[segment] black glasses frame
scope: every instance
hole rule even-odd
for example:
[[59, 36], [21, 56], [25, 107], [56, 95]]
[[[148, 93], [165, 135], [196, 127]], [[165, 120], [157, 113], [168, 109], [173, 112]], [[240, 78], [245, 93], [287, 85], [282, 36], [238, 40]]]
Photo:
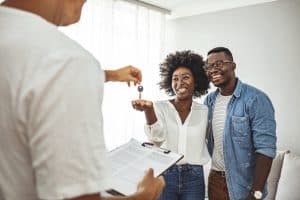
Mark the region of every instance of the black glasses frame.
[[225, 64], [230, 63], [234, 63], [233, 61], [229, 61], [217, 60], [216, 62], [212, 63], [208, 64], [210, 63], [205, 63], [205, 65], [203, 67], [204, 70], [207, 71], [214, 69], [221, 69]]

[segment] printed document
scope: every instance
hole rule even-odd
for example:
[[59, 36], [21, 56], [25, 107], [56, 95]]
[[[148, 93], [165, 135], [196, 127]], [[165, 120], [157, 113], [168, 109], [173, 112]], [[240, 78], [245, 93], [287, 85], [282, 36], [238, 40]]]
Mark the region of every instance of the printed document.
[[138, 182], [142, 179], [146, 170], [153, 167], [154, 173], [156, 177], [160, 175], [170, 167], [175, 164], [181, 159], [183, 158], [183, 155], [178, 154], [165, 149], [160, 148], [148, 143], [141, 143], [134, 139], [131, 140], [131, 141], [115, 149], [108, 153], [108, 159], [110, 160], [112, 167], [112, 181], [110, 181], [112, 188], [108, 192], [112, 193], [126, 196], [131, 194], [136, 191]]

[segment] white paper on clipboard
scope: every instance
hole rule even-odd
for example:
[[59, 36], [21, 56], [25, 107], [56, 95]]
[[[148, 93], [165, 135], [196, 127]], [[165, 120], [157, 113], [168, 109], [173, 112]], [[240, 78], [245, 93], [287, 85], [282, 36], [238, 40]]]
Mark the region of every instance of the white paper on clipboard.
[[108, 158], [111, 163], [112, 169], [112, 174], [110, 182], [111, 184], [111, 190], [108, 190], [109, 193], [117, 195], [123, 195], [127, 196], [135, 192], [137, 188], [137, 185], [144, 175], [144, 173], [147, 169], [152, 168], [156, 177], [160, 175], [169, 168], [183, 158], [183, 155], [172, 152], [168, 150], [156, 147], [150, 143], [142, 143], [132, 138], [129, 142], [113, 150], [108, 153]]

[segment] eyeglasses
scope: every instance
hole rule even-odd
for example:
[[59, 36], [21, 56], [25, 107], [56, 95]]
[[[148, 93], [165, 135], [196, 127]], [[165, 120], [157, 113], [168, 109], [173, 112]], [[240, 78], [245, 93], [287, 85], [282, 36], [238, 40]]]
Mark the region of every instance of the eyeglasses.
[[235, 63], [232, 61], [227, 61], [219, 60], [213, 63], [206, 63], [203, 67], [205, 71], [209, 71], [213, 69], [220, 69], [222, 68], [224, 64], [229, 63]]

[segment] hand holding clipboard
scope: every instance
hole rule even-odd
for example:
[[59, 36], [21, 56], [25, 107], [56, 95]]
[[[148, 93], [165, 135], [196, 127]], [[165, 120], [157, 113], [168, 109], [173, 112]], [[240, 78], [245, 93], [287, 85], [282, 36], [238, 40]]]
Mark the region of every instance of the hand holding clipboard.
[[183, 155], [172, 152], [169, 150], [157, 147], [154, 144], [146, 142], [145, 143], [141, 143], [136, 140], [132, 139], [132, 140], [108, 153], [108, 157], [111, 163], [112, 167], [112, 175], [111, 188], [107, 192], [119, 195], [130, 195], [136, 191], [136, 186], [146, 170], [152, 168], [156, 177], [160, 175], [169, 168], [183, 158]]

